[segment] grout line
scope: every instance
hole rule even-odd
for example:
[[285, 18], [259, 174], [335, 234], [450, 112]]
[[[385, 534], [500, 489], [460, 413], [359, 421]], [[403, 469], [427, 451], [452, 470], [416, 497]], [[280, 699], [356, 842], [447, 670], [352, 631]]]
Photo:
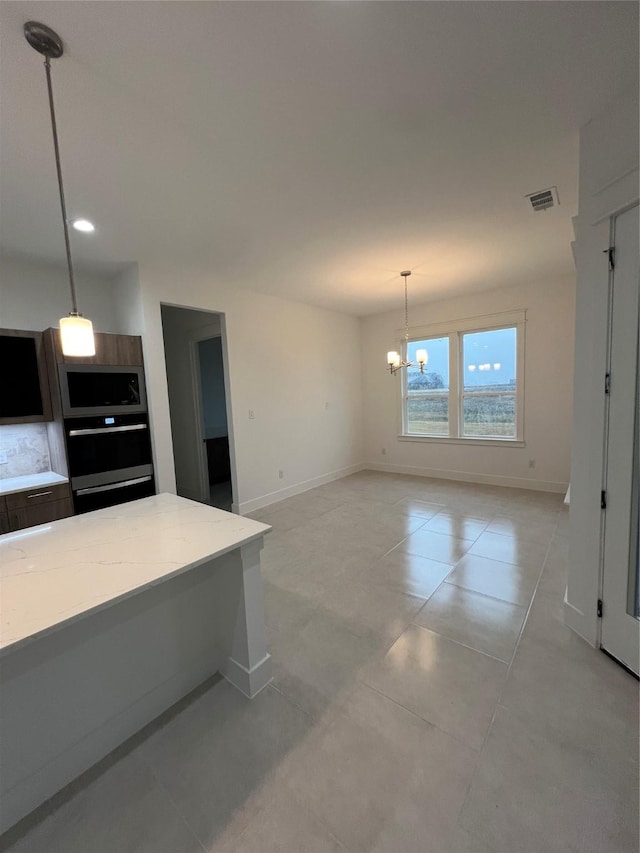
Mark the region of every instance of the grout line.
[[457, 743], [476, 753], [478, 760], [480, 756], [480, 749], [471, 745], [456, 735], [451, 733], [427, 718], [422, 716], [416, 712], [389, 696], [381, 690], [361, 679], [358, 679], [360, 684], [390, 702], [415, 718], [449, 737]]
[[418, 623], [412, 622], [412, 626], [429, 632], [447, 641], [462, 647], [509, 667], [509, 662], [467, 644], [461, 641], [448, 636], [437, 631], [427, 626], [422, 625]]
[[202, 849], [203, 853], [209, 853], [208, 849], [195, 831], [190, 825], [169, 791], [161, 780], [156, 774], [155, 769], [143, 758], [143, 762], [151, 774], [157, 785], [164, 793], [172, 805], [176, 813], [188, 831], [193, 837]]
[[502, 700], [514, 663], [521, 640], [523, 634], [532, 608], [549, 555], [551, 543], [549, 543], [537, 581], [532, 595], [509, 663], [507, 669], [501, 690], [493, 712], [491, 720], [484, 737], [482, 745], [480, 749], [480, 755], [472, 774], [456, 820], [459, 820], [468, 799], [470, 790], [474, 780], [487, 743], [495, 722], [498, 709], [499, 708], [509, 711], [507, 707], [502, 704]]
[[267, 685], [267, 689], [270, 688], [276, 692], [303, 714], [311, 721], [315, 721], [314, 717], [297, 702], [276, 682], [275, 675], [271, 682]]
[[[451, 575], [448, 575], [443, 582], [462, 590], [484, 596], [493, 600], [521, 608], [527, 610], [528, 606], [527, 604], [519, 604], [516, 602], [510, 601], [488, 593], [483, 593], [467, 587], [462, 586], [448, 579]], [[535, 588], [531, 595], [534, 596]], [[521, 568], [517, 566], [512, 566], [515, 568]], [[504, 564], [507, 565], [514, 565], [512, 564]]]

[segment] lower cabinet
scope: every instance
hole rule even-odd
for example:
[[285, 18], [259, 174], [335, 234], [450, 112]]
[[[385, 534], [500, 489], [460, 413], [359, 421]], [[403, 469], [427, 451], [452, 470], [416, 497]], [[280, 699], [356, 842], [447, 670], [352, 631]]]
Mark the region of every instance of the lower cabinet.
[[0, 503], [0, 532], [7, 532], [2, 525], [2, 515], [6, 516], [5, 524], [10, 532], [33, 526], [50, 522], [73, 515], [73, 504], [69, 484], [61, 484], [38, 488], [8, 495], [3, 499], [6, 507], [6, 512], [2, 512], [3, 507]]

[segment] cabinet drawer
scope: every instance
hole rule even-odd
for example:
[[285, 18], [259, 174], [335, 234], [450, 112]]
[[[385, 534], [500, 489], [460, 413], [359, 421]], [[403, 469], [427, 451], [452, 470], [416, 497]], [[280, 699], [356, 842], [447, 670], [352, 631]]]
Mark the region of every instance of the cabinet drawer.
[[55, 501], [66, 499], [71, 500], [70, 486], [66, 483], [53, 485], [44, 486], [6, 496], [6, 504], [8, 512], [23, 508], [27, 508]]
[[9, 527], [13, 531], [58, 520], [73, 515], [73, 507], [71, 499], [62, 499], [31, 506], [19, 508], [9, 512]]

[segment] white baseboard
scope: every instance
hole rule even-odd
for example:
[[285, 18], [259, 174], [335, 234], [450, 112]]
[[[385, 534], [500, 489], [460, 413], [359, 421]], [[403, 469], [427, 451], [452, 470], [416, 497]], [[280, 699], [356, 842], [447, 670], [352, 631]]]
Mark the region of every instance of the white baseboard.
[[368, 462], [342, 468], [273, 492], [248, 501], [233, 504], [232, 511], [239, 514], [244, 515], [319, 486], [364, 470], [370, 470], [457, 481], [509, 487], [562, 494], [566, 492], [569, 483], [518, 478], [502, 475], [480, 474], [468, 472], [410, 466], [394, 465], [386, 463]]
[[220, 670], [223, 676], [237, 689], [250, 699], [252, 699], [273, 680], [272, 671], [271, 656], [267, 653], [263, 659], [250, 670], [230, 657], [223, 663]]
[[567, 597], [568, 590], [565, 589], [564, 599], [563, 603], [564, 607], [564, 622], [566, 626], [588, 643], [591, 647], [598, 647], [599, 641], [597, 620], [593, 619], [589, 620], [585, 617], [585, 613], [570, 602]]
[[463, 482], [475, 483], [557, 493], [565, 493], [569, 484], [560, 482], [535, 480], [502, 475], [482, 474], [478, 473], [412, 466], [396, 465], [385, 463], [370, 462], [360, 467], [364, 469], [440, 479], [453, 480]]
[[235, 511], [236, 506], [240, 515], [244, 515], [272, 504], [319, 486], [358, 472], [369, 467], [363, 463], [358, 464], [335, 470], [325, 474], [250, 500], [233, 505]]

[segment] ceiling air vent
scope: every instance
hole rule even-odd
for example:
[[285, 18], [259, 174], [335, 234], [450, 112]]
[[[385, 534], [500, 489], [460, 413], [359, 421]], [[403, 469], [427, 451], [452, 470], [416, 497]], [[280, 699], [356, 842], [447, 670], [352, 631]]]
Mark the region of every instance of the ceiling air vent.
[[529, 194], [526, 196], [529, 200], [534, 211], [546, 210], [554, 206], [559, 205], [559, 200], [557, 190], [555, 186], [548, 189]]

